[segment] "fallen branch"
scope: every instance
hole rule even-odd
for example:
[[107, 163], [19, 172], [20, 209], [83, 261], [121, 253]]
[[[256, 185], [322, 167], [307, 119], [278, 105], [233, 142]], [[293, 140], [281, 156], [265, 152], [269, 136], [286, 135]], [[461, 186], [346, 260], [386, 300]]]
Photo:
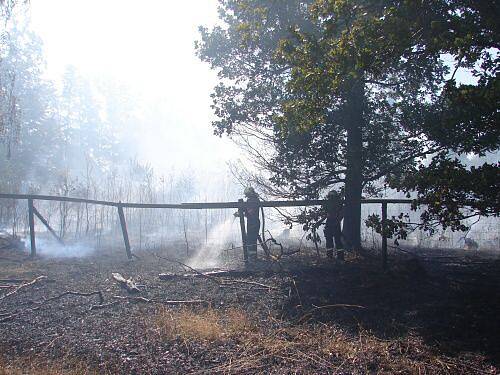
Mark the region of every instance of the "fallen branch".
[[37, 303], [40, 305], [56, 300], [68, 295], [79, 296], [90, 296], [97, 295], [99, 298], [99, 303], [102, 304], [104, 303], [104, 299], [103, 295], [101, 291], [85, 292], [84, 292], [67, 291], [59, 295], [52, 297], [49, 298]]
[[249, 287], [247, 288], [233, 285], [229, 285], [221, 284], [220, 287], [222, 289], [231, 289], [245, 291], [270, 291], [266, 288], [264, 288], [258, 287], [259, 288], [253, 287]]
[[[204, 277], [210, 280], [215, 282], [220, 288], [237, 289], [245, 290], [249, 291], [254, 290], [278, 290], [278, 288], [273, 286], [251, 281], [241, 280], [236, 280], [223, 278], [219, 279], [211, 275], [218, 273], [202, 273], [201, 272], [194, 274], [186, 274], [178, 275], [170, 273], [165, 273], [159, 274], [159, 278], [164, 281], [172, 280], [178, 278], [186, 279], [187, 278], [200, 277]], [[259, 287], [260, 288], [239, 288], [235, 286], [237, 284], [242, 284]]]
[[89, 309], [90, 310], [92, 311], [93, 310], [101, 309], [113, 306], [118, 304], [120, 302], [118, 301], [112, 301], [114, 302], [107, 303], [103, 303], [96, 305], [91, 305]]
[[0, 282], [5, 283], [24, 283], [28, 281], [27, 279], [0, 279]]
[[[237, 277], [260, 276], [264, 276], [269, 273], [264, 273], [266, 274], [251, 271], [231, 270], [217, 270], [213, 271], [203, 272], [193, 269], [193, 273], [178, 274], [174, 273], [163, 273], [159, 274], [159, 278], [164, 281], [181, 278], [206, 277]], [[177, 261], [171, 261], [177, 263], [186, 267], [192, 268], [182, 263]], [[166, 260], [166, 258], [160, 258]]]
[[279, 288], [272, 286], [256, 282], [252, 281], [240, 280], [228, 280], [224, 279], [223, 283], [224, 285], [239, 284], [243, 284], [257, 286], [267, 289], [278, 290]]
[[367, 308], [365, 306], [350, 304], [330, 304], [332, 305], [315, 306], [308, 312], [313, 312], [317, 310], [333, 308], [358, 308], [363, 309]]
[[136, 302], [152, 303], [172, 305], [182, 305], [205, 304], [209, 305], [209, 302], [205, 300], [163, 300], [149, 299], [144, 297], [136, 296], [138, 297], [130, 296], [112, 296], [112, 298], [120, 300], [124, 300]]
[[10, 296], [17, 293], [20, 290], [29, 286], [35, 285], [37, 283], [42, 280], [47, 278], [47, 276], [40, 276], [27, 283], [24, 283], [15, 288], [14, 290], [8, 293], [1, 297], [0, 296], [0, 301], [1, 301]]
[[132, 293], [140, 293], [141, 291], [135, 283], [130, 279], [126, 279], [119, 273], [112, 273], [112, 278], [123, 288], [127, 290], [127, 292]]
[[[199, 271], [194, 268], [187, 265], [179, 261], [163, 257], [157, 254], [154, 254], [160, 259], [165, 260], [172, 263], [175, 263], [193, 271], [194, 272], [198, 275], [209, 279], [219, 284], [220, 282], [219, 280], [214, 277], [210, 275]], [[161, 275], [160, 278], [161, 280]]]
[[[198, 270], [179, 261], [159, 256], [158, 254], [154, 254], [159, 258], [170, 262], [175, 263], [192, 270], [195, 274], [189, 274], [177, 275], [170, 273], [163, 273], [158, 275], [161, 280], [170, 280], [178, 277], [179, 278], [203, 277], [215, 282], [220, 286], [227, 286], [236, 284], [240, 283], [242, 284], [258, 286], [264, 288], [268, 290], [277, 290], [278, 288], [268, 285], [256, 282], [250, 281], [239, 280], [217, 279], [216, 277], [232, 275], [241, 275], [240, 271], [228, 271], [224, 270], [220, 271], [212, 271], [204, 273]], [[244, 289], [247, 290], [252, 290], [250, 289]]]

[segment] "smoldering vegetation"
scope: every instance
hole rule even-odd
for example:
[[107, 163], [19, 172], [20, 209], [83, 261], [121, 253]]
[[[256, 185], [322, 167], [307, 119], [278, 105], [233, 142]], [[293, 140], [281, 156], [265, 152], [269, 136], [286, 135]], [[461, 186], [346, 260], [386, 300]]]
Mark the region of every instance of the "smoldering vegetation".
[[[231, 209], [176, 209], [124, 208], [133, 256], [127, 260], [117, 207], [96, 204], [35, 200], [34, 205], [64, 243], [58, 242], [37, 218], [35, 222], [37, 256], [29, 258], [29, 226], [26, 200], [0, 199], [0, 374], [187, 373], [355, 373], [483, 374], [499, 372], [499, 301], [496, 294], [500, 279], [498, 218], [473, 217], [462, 220], [468, 231], [410, 229], [419, 220], [423, 210], [411, 211], [409, 205], [389, 204], [388, 218], [403, 215], [410, 224], [407, 238], [389, 241], [389, 269], [381, 269], [381, 235], [365, 222], [380, 212], [380, 204], [362, 206], [361, 250], [347, 252], [345, 261], [327, 259], [321, 226], [311, 233], [298, 218], [305, 210], [264, 208], [261, 235], [269, 247], [267, 255], [259, 245], [257, 261], [244, 263], [240, 222]], [[166, 203], [237, 201], [244, 187], [257, 176], [270, 185], [269, 155], [253, 148], [260, 158], [256, 170], [238, 171], [247, 178], [238, 184], [222, 162], [207, 171], [201, 163], [187, 167], [180, 156], [196, 152], [202, 160], [205, 150], [163, 144], [165, 163], [143, 158], [145, 130], [170, 126], [156, 103], [146, 103], [132, 88], [107, 77], [90, 77], [68, 66], [60, 80], [50, 80], [44, 72], [45, 56], [40, 38], [24, 23], [6, 25], [0, 40], [0, 193], [42, 194], [117, 202]], [[281, 135], [272, 122], [276, 114], [266, 108], [267, 86], [276, 89], [272, 78], [252, 101], [262, 113], [246, 107], [243, 114], [262, 120], [269, 128], [255, 133], [256, 120], [239, 132], [250, 158], [252, 146], [245, 136], [264, 137], [263, 149], [272, 153]], [[331, 160], [315, 142], [304, 147], [309, 152], [306, 167], [314, 167], [297, 195], [267, 193], [261, 185], [262, 198], [296, 198], [322, 196], [340, 181], [315, 184], [317, 160], [328, 166]], [[377, 180], [371, 187], [379, 197], [403, 197]], [[310, 139], [323, 146], [333, 144], [328, 125]], [[216, 95], [239, 102], [239, 95], [226, 94], [219, 88]], [[474, 155], [461, 155], [463, 164], [470, 168]], [[273, 160], [299, 169], [302, 165], [277, 158]], [[257, 45], [250, 55], [254, 58], [264, 51]], [[17, 2], [0, 2], [1, 11]], [[489, 155], [491, 163], [498, 163], [498, 153]], [[301, 155], [292, 147], [284, 156]], [[263, 71], [273, 66], [262, 60]], [[281, 84], [291, 79], [283, 72]], [[222, 2], [229, 7], [241, 2]], [[192, 129], [189, 138], [199, 137]], [[237, 25], [236, 32], [248, 30]], [[174, 144], [179, 134], [172, 134]]]
[[[420, 252], [427, 259], [416, 262], [404, 254], [393, 254], [390, 274], [381, 270], [378, 264], [349, 255], [346, 264], [340, 265], [306, 252], [282, 259], [281, 263], [217, 276], [201, 276], [166, 258], [189, 261], [178, 255], [177, 249], [164, 248], [158, 256], [145, 253], [131, 263], [118, 253], [112, 256], [94, 255], [78, 259], [42, 258], [24, 261], [18, 250], [2, 248], [0, 252], [0, 348], [0, 370], [7, 374], [24, 373], [82, 374], [105, 373], [210, 373], [231, 374], [272, 372], [281, 373], [348, 373], [387, 372], [448, 374], [453, 373], [494, 374], [498, 365], [497, 318], [498, 303], [493, 286], [498, 284], [498, 261], [483, 255], [452, 252]], [[130, 292], [113, 279], [113, 273], [119, 273], [136, 285], [140, 292]], [[169, 279], [159, 279], [159, 273], [169, 273]]]

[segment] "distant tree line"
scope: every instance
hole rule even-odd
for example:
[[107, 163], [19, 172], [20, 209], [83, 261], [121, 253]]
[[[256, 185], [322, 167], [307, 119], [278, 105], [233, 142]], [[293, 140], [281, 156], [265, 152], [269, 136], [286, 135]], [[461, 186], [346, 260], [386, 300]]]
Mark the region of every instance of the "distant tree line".
[[[138, 105], [130, 90], [111, 80], [97, 80], [84, 77], [72, 66], [67, 67], [61, 80], [55, 83], [46, 77], [42, 40], [29, 29], [29, 22], [12, 23], [8, 19], [16, 2], [0, 2], [3, 29], [0, 41], [0, 193], [46, 194], [104, 200], [153, 203], [160, 202], [182, 202], [206, 199], [208, 192], [192, 171], [172, 171], [159, 175], [149, 164], [139, 161], [135, 156], [137, 140], [127, 134], [130, 129], [136, 129], [141, 120], [136, 116]], [[99, 242], [101, 238], [117, 228], [116, 208], [60, 202], [37, 202], [37, 207], [62, 238], [69, 240], [91, 238]], [[195, 212], [182, 215], [170, 210], [130, 210], [126, 213], [132, 236], [140, 247], [144, 243], [146, 234], [156, 232], [174, 236], [180, 231], [193, 230], [205, 232], [225, 219], [225, 214], [218, 212]], [[0, 229], [21, 235], [27, 228], [26, 201], [0, 199]], [[216, 200], [226, 200], [234, 194], [232, 182], [221, 178], [218, 182], [218, 195], [212, 194], [210, 198]]]

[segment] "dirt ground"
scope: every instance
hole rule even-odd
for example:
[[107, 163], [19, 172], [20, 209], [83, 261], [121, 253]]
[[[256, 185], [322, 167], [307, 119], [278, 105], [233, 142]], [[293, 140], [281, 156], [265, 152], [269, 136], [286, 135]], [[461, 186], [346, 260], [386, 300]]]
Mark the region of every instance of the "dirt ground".
[[[189, 373], [363, 374], [367, 373], [472, 374], [497, 374], [500, 368], [500, 300], [498, 290], [500, 283], [500, 253], [483, 254], [459, 251], [420, 251], [418, 258], [402, 252], [391, 254], [390, 270], [382, 271], [378, 259], [348, 256], [345, 263], [339, 264], [312, 255], [298, 254], [278, 263], [260, 262], [249, 271], [222, 277], [175, 277], [162, 281], [157, 275], [167, 272], [181, 275], [191, 271], [170, 260], [173, 250], [138, 254], [140, 258], [128, 262], [120, 251], [77, 259], [41, 258], [29, 261], [18, 250], [2, 249], [0, 256], [0, 374], [158, 374]], [[134, 280], [141, 293], [130, 294], [112, 279], [113, 271]], [[97, 293], [85, 296], [65, 292]], [[236, 263], [235, 268], [243, 270], [243, 265]], [[173, 301], [192, 301], [188, 305]]]

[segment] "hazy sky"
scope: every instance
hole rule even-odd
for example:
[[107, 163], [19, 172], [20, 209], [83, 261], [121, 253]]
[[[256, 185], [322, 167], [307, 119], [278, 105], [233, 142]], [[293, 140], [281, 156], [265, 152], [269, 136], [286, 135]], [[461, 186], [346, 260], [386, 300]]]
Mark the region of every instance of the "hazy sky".
[[[228, 139], [215, 137], [210, 122], [213, 118], [209, 96], [216, 81], [215, 73], [194, 55], [194, 41], [199, 38], [198, 25], [212, 26], [217, 22], [217, 0], [144, 0], [139, 2], [130, 0], [30, 0], [32, 26], [43, 40], [47, 59], [49, 76], [58, 79], [67, 64], [74, 65], [82, 74], [94, 77], [111, 78], [128, 86], [141, 95], [147, 115], [135, 130], [136, 150], [140, 159], [149, 162], [159, 173], [170, 170], [174, 165], [177, 170], [190, 167], [197, 171], [226, 171], [226, 160], [239, 156], [237, 149]], [[475, 80], [466, 72], [459, 71], [456, 79], [468, 83]]]
[[149, 113], [148, 120], [138, 126], [136, 135], [139, 156], [142, 160], [149, 161], [158, 171], [167, 170], [174, 164], [178, 170], [190, 165], [193, 169], [225, 169], [226, 160], [237, 153], [230, 141], [213, 136], [210, 121], [213, 117], [209, 95], [216, 81], [215, 73], [194, 55], [194, 42], [198, 37], [198, 25], [213, 25], [217, 20], [217, 0], [145, 0], [141, 1], [121, 0], [32, 0], [30, 4], [33, 29], [43, 38], [49, 76], [57, 79], [68, 64], [74, 65], [82, 74], [105, 78], [110, 77], [125, 84], [141, 95]]

